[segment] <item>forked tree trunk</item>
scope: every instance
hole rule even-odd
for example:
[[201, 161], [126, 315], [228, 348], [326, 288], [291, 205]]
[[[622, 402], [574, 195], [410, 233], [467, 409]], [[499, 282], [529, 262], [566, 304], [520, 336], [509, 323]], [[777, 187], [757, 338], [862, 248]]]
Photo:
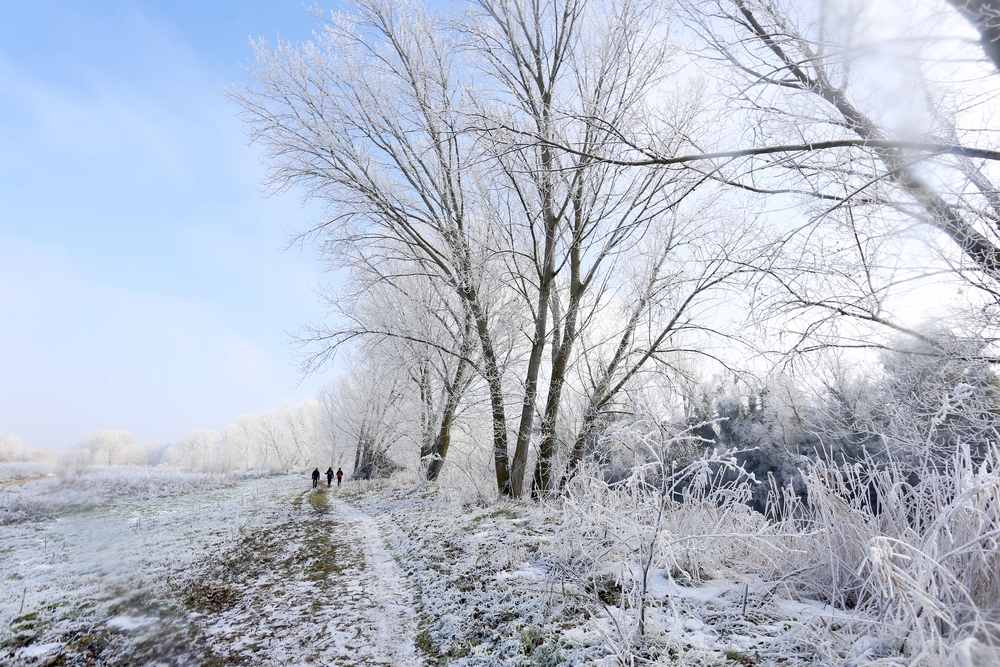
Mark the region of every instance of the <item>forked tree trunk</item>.
[[[533, 480], [532, 494], [535, 498], [543, 496], [553, 489], [552, 470], [555, 453], [556, 431], [562, 392], [566, 379], [570, 359], [578, 333], [577, 324], [584, 287], [580, 280], [580, 254], [578, 248], [573, 248], [571, 252], [571, 274], [570, 301], [560, 341], [554, 340], [553, 364], [542, 424], [542, 436]], [[555, 323], [553, 328], [557, 330]]]
[[542, 148], [543, 183], [542, 187], [543, 211], [545, 226], [545, 241], [542, 265], [539, 269], [539, 288], [531, 350], [525, 380], [525, 386], [517, 440], [511, 471], [512, 495], [518, 499], [522, 494], [530, 441], [533, 430], [536, 405], [538, 376], [546, 343], [546, 332], [548, 324], [548, 310], [554, 274], [556, 236], [560, 219], [553, 209], [552, 188], [548, 171], [552, 169], [552, 156], [548, 148]]
[[467, 317], [462, 349], [456, 370], [454, 379], [446, 387], [447, 397], [441, 421], [440, 429], [435, 439], [431, 453], [432, 457], [428, 464], [426, 475], [427, 480], [433, 481], [437, 479], [444, 464], [450, 445], [452, 427], [464, 393], [469, 385], [469, 372], [471, 365], [469, 358], [474, 337], [472, 317]]

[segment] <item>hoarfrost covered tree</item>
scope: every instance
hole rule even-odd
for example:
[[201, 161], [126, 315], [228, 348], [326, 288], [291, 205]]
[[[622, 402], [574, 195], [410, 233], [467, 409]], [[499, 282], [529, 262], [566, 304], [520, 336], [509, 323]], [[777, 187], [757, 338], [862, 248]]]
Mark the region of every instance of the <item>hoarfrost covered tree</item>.
[[[512, 466], [513, 495], [521, 496], [529, 448], [538, 421], [538, 454], [532, 487], [543, 494], [554, 487], [552, 468], [564, 389], [577, 354], [576, 344], [584, 329], [594, 323], [597, 307], [615, 272], [621, 269], [621, 258], [634, 252], [651, 225], [659, 225], [696, 183], [670, 174], [615, 165], [607, 148], [619, 134], [650, 116], [649, 98], [657, 92], [669, 63], [667, 49], [657, 33], [662, 13], [655, 4], [574, 1], [533, 4], [510, 0], [485, 0], [473, 3], [472, 20], [466, 31], [474, 64], [486, 78], [476, 111], [490, 160], [500, 168], [489, 203], [491, 214], [505, 221], [495, 227], [506, 235], [495, 242], [507, 264], [508, 283], [523, 302], [528, 346], [520, 414]], [[546, 373], [542, 366], [546, 346], [552, 350], [543, 405], [538, 404]], [[673, 117], [683, 131], [683, 113]], [[599, 151], [606, 160], [592, 158]]]
[[224, 453], [220, 451], [222, 440], [219, 434], [213, 430], [191, 429], [188, 433], [167, 449], [163, 457], [169, 465], [183, 470], [195, 472], [216, 472], [229, 471], [229, 462]]
[[476, 352], [478, 345], [474, 317], [464, 300], [458, 298], [449, 286], [397, 262], [384, 264], [376, 270], [372, 265], [353, 266], [349, 279], [337, 289], [329, 289], [321, 296], [337, 324], [313, 327], [310, 337], [312, 341], [323, 341], [325, 353], [349, 343], [358, 343], [369, 354], [392, 360], [404, 370], [410, 381], [409, 389], [420, 397], [417, 402], [420, 460], [426, 462], [426, 474], [429, 481], [437, 479], [449, 451], [452, 432], [463, 397], [477, 375], [481, 358]]
[[0, 432], [0, 462], [17, 461], [25, 460], [27, 457], [27, 451], [22, 442], [21, 437], [8, 435]]
[[266, 410], [256, 415], [256, 433], [259, 440], [258, 450], [268, 470], [273, 466], [284, 472], [309, 466], [311, 461], [316, 457], [319, 444], [319, 409], [315, 401], [302, 401], [298, 404], [288, 403], [280, 409]]
[[335, 427], [354, 447], [353, 475], [354, 479], [369, 479], [387, 476], [401, 467], [390, 451], [399, 441], [407, 438], [408, 426], [404, 404], [408, 379], [404, 370], [391, 363], [382, 363], [371, 356], [352, 361], [349, 373], [339, 379], [334, 386], [323, 391], [327, 412], [335, 415]]
[[[498, 489], [510, 489], [506, 420], [499, 357], [494, 347], [487, 302], [481, 291], [482, 264], [486, 259], [479, 250], [482, 222], [469, 192], [476, 182], [475, 142], [462, 132], [465, 70], [456, 62], [455, 45], [430, 17], [410, 6], [376, 0], [356, 5], [354, 13], [328, 21], [314, 41], [297, 48], [280, 41], [274, 50], [262, 41], [255, 45], [256, 66], [249, 72], [259, 87], [234, 91], [233, 96], [241, 104], [253, 138], [265, 144], [271, 167], [270, 185], [279, 190], [297, 183], [329, 206], [329, 218], [305, 235], [318, 239], [328, 260], [336, 264], [350, 254], [376, 264], [387, 257], [411, 263], [449, 285], [473, 315], [482, 355], [482, 372], [489, 386], [494, 415], [494, 462]], [[320, 353], [311, 363], [321, 365], [327, 359]]]
[[237, 419], [236, 423], [228, 426], [223, 430], [222, 436], [240, 470], [250, 470], [256, 467], [267, 468], [263, 461], [258, 461], [258, 452], [256, 447], [258, 439], [256, 419], [251, 415], [243, 415]]
[[585, 402], [561, 486], [576, 472], [583, 460], [587, 444], [599, 434], [606, 416], [621, 413], [635, 399], [623, 395], [628, 389], [639, 390], [650, 377], [665, 377], [678, 386], [685, 381], [687, 361], [694, 356], [717, 364], [721, 357], [719, 343], [731, 347], [739, 345], [737, 337], [725, 334], [736, 312], [720, 318], [718, 312], [726, 301], [733, 305], [746, 258], [762, 251], [751, 224], [738, 231], [724, 222], [730, 218], [707, 207], [683, 215], [677, 214], [659, 221], [660, 226], [633, 260], [632, 280], [621, 283], [622, 292], [604, 306], [604, 317], [618, 325], [597, 332], [587, 344], [583, 356]]
[[86, 435], [78, 447], [90, 453], [92, 462], [99, 465], [115, 466], [139, 464], [145, 461], [142, 450], [136, 446], [136, 438], [133, 434], [119, 430], [103, 430]]
[[[719, 140], [703, 134], [689, 147], [704, 154], [720, 148], [723, 153], [694, 167], [737, 188], [769, 197], [775, 220], [785, 215], [786, 252], [756, 266], [774, 282], [774, 302], [794, 323], [776, 326], [797, 331], [785, 347], [815, 349], [828, 345], [881, 346], [886, 337], [905, 333], [926, 346], [934, 346], [894, 309], [910, 290], [929, 291], [942, 284], [965, 292], [961, 307], [968, 316], [980, 311], [978, 325], [994, 328], [1000, 249], [996, 187], [998, 172], [990, 117], [997, 87], [994, 65], [973, 62], [983, 54], [964, 37], [969, 32], [957, 14], [942, 3], [924, 2], [903, 7], [885, 3], [810, 3], [716, 0], [706, 3], [680, 3], [684, 20], [714, 53], [717, 88], [732, 114], [733, 135], [752, 139], [745, 153], [725, 151]], [[988, 3], [955, 1], [955, 5], [983, 35], [989, 36]], [[793, 201], [807, 219], [797, 224], [786, 222]]]
[[296, 403], [287, 402], [282, 411], [285, 424], [285, 430], [289, 449], [295, 456], [293, 467], [308, 466], [315, 457], [319, 442], [319, 404], [313, 400]]
[[[649, 113], [646, 102], [662, 80], [667, 54], [656, 34], [660, 11], [654, 4], [573, 0], [553, 3], [477, 2], [462, 20], [437, 19], [413, 7], [371, 0], [327, 22], [315, 41], [301, 46], [256, 44], [255, 87], [233, 91], [250, 126], [250, 136], [267, 147], [274, 189], [298, 185], [329, 206], [329, 217], [303, 237], [317, 240], [332, 265], [363, 266], [388, 277], [387, 263], [411, 263], [412, 272], [449, 287], [471, 320], [478, 340], [478, 371], [487, 383], [492, 411], [494, 468], [500, 493], [522, 495], [537, 413], [541, 412], [536, 486], [543, 491], [552, 487], [551, 466], [564, 387], [574, 358], [577, 338], [590, 321], [585, 312], [589, 291], [599, 293], [616, 268], [615, 259], [630, 250], [698, 181], [596, 160], [585, 155]], [[312, 331], [305, 338], [321, 347], [305, 364], [308, 371], [322, 366], [337, 347], [321, 331]], [[508, 454], [508, 406], [519, 393], [514, 452]], [[675, 117], [674, 128], [682, 133], [688, 108]], [[545, 347], [552, 346], [551, 369], [543, 369]], [[543, 407], [539, 405], [540, 387], [549, 380]]]

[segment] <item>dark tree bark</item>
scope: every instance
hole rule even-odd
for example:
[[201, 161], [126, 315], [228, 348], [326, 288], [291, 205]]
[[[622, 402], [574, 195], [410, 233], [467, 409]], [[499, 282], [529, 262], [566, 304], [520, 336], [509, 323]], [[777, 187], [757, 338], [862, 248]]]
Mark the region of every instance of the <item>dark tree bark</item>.
[[982, 47], [986, 55], [997, 69], [1000, 70], [1000, 0], [947, 0], [980, 34]]

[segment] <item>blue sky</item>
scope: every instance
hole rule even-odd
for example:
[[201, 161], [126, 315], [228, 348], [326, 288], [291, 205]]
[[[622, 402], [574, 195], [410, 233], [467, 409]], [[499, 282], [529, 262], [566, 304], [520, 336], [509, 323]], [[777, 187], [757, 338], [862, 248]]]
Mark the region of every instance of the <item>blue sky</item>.
[[297, 193], [267, 198], [261, 192], [262, 168], [256, 148], [248, 147], [234, 106], [220, 90], [244, 77], [237, 63], [250, 57], [249, 37], [308, 39], [315, 24], [300, 0], [259, 2], [116, 0], [32, 3], [0, 1], [0, 432], [20, 436], [29, 447], [65, 449], [93, 430], [112, 428], [131, 430], [141, 442], [169, 442], [193, 428], [221, 428], [242, 414], [278, 406], [285, 400], [312, 396], [331, 377], [298, 378], [287, 343], [288, 333], [320, 315], [312, 289], [326, 279], [310, 250], [281, 252], [291, 230], [305, 226], [318, 210], [303, 207]]

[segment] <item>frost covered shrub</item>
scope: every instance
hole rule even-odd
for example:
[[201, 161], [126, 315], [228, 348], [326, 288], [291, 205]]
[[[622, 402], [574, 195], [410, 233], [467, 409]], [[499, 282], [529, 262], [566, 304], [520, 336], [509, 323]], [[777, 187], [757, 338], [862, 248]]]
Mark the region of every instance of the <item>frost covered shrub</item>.
[[881, 372], [872, 377], [868, 374], [853, 376], [843, 374], [828, 384], [828, 389], [811, 416], [809, 428], [820, 441], [815, 454], [834, 460], [862, 461], [872, 456], [881, 461], [910, 458], [918, 467], [928, 456], [945, 466], [960, 446], [969, 447], [974, 458], [980, 458], [989, 446], [1000, 441], [1000, 380], [976, 343], [938, 336], [934, 342], [884, 353], [881, 358]]
[[[712, 423], [696, 424], [678, 429], [672, 428], [668, 421], [657, 417], [652, 409], [643, 401], [633, 406], [633, 414], [624, 414], [603, 418], [600, 429], [591, 436], [585, 451], [591, 474], [599, 475], [604, 482], [613, 485], [630, 479], [637, 469], [651, 463], [667, 462], [667, 467], [674, 465], [683, 467], [700, 456], [706, 444], [714, 441], [704, 439], [713, 437]], [[647, 469], [647, 474], [653, 474]]]
[[761, 544], [769, 551], [772, 525], [749, 505], [754, 479], [740, 467], [732, 452], [711, 452], [689, 459], [703, 444], [697, 427], [668, 437], [658, 424], [640, 420], [604, 438], [617, 441], [617, 450], [633, 452], [633, 464], [625, 478], [610, 480], [603, 470], [593, 463], [567, 485], [563, 508], [563, 521], [554, 551], [565, 581], [584, 597], [589, 597], [594, 608], [604, 608], [614, 620], [616, 651], [641, 649], [647, 639], [647, 609], [652, 600], [652, 590], [657, 572], [669, 580], [700, 581], [724, 570], [751, 571], [760, 557]]
[[702, 439], [698, 454], [715, 448], [732, 451], [741, 468], [752, 475], [750, 504], [758, 511], [765, 512], [773, 486], [781, 489], [792, 486], [800, 497], [807, 491], [798, 471], [808, 462], [803, 454], [817, 451], [818, 441], [806, 426], [802, 414], [811, 415], [810, 406], [793, 405], [793, 392], [779, 383], [776, 387], [759, 391], [739, 392], [721, 383], [714, 388], [704, 392], [695, 400], [689, 400], [686, 426]]
[[59, 475], [66, 479], [71, 479], [87, 471], [93, 461], [93, 455], [91, 451], [83, 447], [76, 447], [59, 454], [56, 464], [56, 469]]
[[968, 447], [962, 447], [944, 464], [927, 463], [916, 470], [908, 461], [878, 462], [871, 458], [855, 463], [816, 462], [804, 476], [811, 502], [799, 506], [796, 519], [783, 520], [779, 532], [791, 537], [783, 541], [785, 557], [774, 560], [775, 569], [764, 575], [776, 578], [789, 571], [802, 573], [793, 579], [804, 595], [827, 600], [836, 607], [854, 609], [877, 621], [882, 633], [910, 643], [912, 652], [926, 651], [943, 659], [958, 641], [972, 638], [985, 643], [1000, 643], [1000, 449], [991, 445], [976, 462]]
[[0, 462], [0, 484], [18, 480], [26, 480], [44, 476], [53, 472], [53, 467], [51, 464], [39, 462]]
[[637, 424], [613, 434], [619, 448], [636, 454], [628, 476], [611, 481], [594, 463], [568, 484], [554, 554], [562, 579], [580, 598], [589, 599], [590, 613], [609, 619], [614, 631], [606, 637], [618, 655], [641, 655], [656, 638], [648, 613], [662, 616], [664, 592], [656, 593], [656, 576], [673, 585], [713, 579], [753, 582], [764, 598], [780, 590], [782, 596], [827, 603], [848, 618], [835, 643], [823, 649], [830, 658], [852, 654], [873, 662], [883, 657], [921, 664], [943, 664], [961, 649], [1000, 647], [1000, 448], [995, 444], [958, 445], [946, 459], [937, 440], [926, 438], [922, 457], [917, 443], [908, 443], [906, 457], [895, 458], [891, 451], [838, 462], [823, 458], [801, 463], [803, 493], [769, 479], [763, 512], [750, 511], [748, 501], [760, 484], [731, 451], [708, 452], [688, 463], [673, 454], [695, 444], [703, 448], [701, 425], [669, 438], [649, 424]]

